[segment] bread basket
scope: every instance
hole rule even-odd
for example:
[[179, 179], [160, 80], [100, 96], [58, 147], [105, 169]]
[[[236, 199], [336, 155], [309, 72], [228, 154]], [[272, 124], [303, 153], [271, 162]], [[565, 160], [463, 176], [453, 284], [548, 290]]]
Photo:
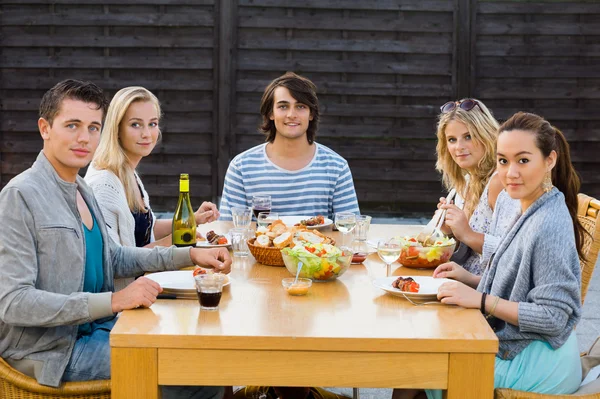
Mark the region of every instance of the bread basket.
[[265, 265], [274, 266], [285, 266], [281, 253], [281, 248], [273, 247], [263, 247], [255, 245], [254, 246], [255, 238], [247, 240], [248, 247], [251, 253], [256, 260], [258, 262]]

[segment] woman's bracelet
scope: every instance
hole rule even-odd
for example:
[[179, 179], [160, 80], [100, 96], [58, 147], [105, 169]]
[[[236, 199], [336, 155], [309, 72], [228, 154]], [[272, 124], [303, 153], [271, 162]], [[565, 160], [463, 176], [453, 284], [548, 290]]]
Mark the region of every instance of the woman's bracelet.
[[481, 303], [480, 308], [481, 313], [484, 315], [486, 314], [485, 309], [485, 303], [487, 295], [487, 293], [483, 292], [485, 293], [482, 293]]
[[500, 298], [498, 295], [495, 299], [495, 300], [490, 311], [486, 317], [490, 318], [493, 317], [494, 317], [494, 312], [496, 308]]

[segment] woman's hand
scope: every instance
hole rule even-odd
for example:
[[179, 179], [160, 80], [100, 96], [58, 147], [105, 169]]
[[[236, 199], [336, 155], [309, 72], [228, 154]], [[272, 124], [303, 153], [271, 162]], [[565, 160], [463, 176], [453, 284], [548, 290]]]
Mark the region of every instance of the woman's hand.
[[214, 268], [216, 272], [229, 273], [231, 270], [232, 260], [228, 250], [222, 247], [205, 249], [195, 248], [190, 248], [190, 255], [192, 260], [195, 265]]
[[437, 297], [443, 304], [452, 304], [467, 308], [480, 308], [481, 304], [481, 293], [470, 287], [458, 281], [451, 282], [446, 282], [439, 287]]
[[466, 270], [455, 262], [448, 262], [440, 265], [434, 270], [433, 275], [434, 278], [446, 278], [453, 279], [468, 285], [472, 287], [477, 285], [479, 283], [479, 279], [474, 275]]
[[441, 209], [446, 210], [446, 214], [444, 224], [449, 227], [454, 235], [458, 240], [463, 241], [465, 236], [471, 232], [472, 230], [469, 225], [466, 215], [463, 210], [462, 210], [453, 204], [445, 204], [441, 206]]
[[211, 222], [215, 221], [219, 218], [220, 214], [218, 210], [216, 205], [211, 202], [203, 202], [195, 213], [195, 219], [197, 225]]

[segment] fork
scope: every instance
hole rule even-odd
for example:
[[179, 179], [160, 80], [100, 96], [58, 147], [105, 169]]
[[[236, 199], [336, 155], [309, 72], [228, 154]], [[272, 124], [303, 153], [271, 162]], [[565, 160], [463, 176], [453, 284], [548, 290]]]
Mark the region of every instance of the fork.
[[403, 293], [402, 292], [402, 296], [409, 302], [413, 305], [416, 306], [429, 305], [448, 306], [450, 306], [438, 301], [416, 302], [412, 300]]
[[[443, 237], [444, 235], [440, 229], [445, 219], [446, 214], [446, 210], [437, 210], [434, 216], [431, 220], [417, 237], [417, 240], [425, 245], [429, 241], [431, 241], [433, 236], [433, 242], [437, 238]], [[446, 203], [450, 203], [450, 201], [455, 197], [456, 191], [453, 187], [446, 198]]]

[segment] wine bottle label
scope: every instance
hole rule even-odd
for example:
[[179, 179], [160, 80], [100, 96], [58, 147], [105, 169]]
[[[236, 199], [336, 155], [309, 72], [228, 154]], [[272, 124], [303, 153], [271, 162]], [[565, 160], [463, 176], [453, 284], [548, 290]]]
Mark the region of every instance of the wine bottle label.
[[180, 192], [189, 192], [189, 180], [180, 180]]

